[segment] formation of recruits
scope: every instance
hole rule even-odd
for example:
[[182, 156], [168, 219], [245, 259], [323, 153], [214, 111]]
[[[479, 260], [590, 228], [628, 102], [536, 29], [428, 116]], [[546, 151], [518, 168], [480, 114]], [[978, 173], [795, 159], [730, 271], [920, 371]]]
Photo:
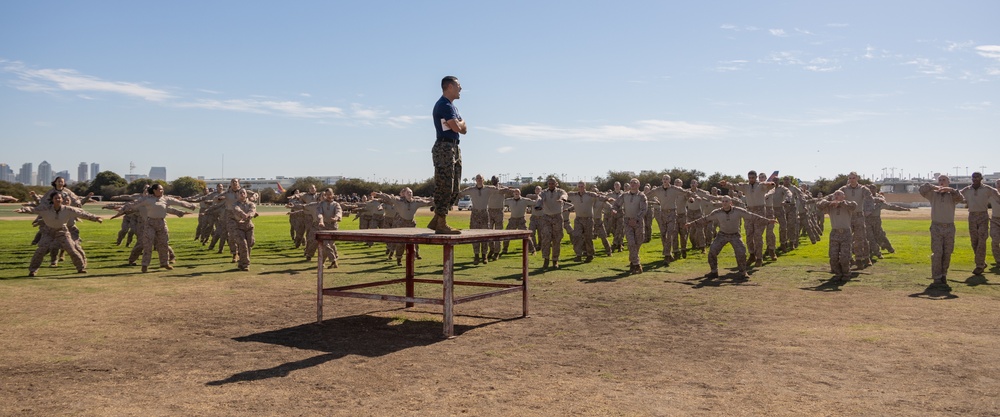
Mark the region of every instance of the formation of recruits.
[[[641, 188], [637, 178], [604, 193], [579, 181], [575, 192], [564, 191], [552, 177], [532, 194], [522, 196], [519, 189], [502, 187], [495, 176], [487, 183], [481, 175], [476, 175], [476, 185], [459, 192], [472, 198], [471, 229], [504, 229], [504, 207], [510, 211], [506, 230], [532, 230], [532, 237], [526, 250], [543, 258], [542, 268], [559, 268], [561, 242], [568, 233], [576, 262], [591, 262], [596, 255], [594, 240], [599, 239], [607, 257], [628, 247], [629, 273], [643, 273], [639, 255], [642, 244], [650, 241], [653, 221], [658, 224], [664, 266], [687, 255], [688, 248], [708, 253], [709, 277], [718, 277], [718, 254], [728, 243], [734, 247], [740, 280], [749, 279], [748, 270], [798, 247], [801, 236], [818, 243], [824, 233], [826, 216], [830, 217], [829, 258], [834, 281], [847, 281], [852, 269], [863, 269], [894, 249], [881, 226], [881, 210], [910, 210], [887, 202], [873, 185], [861, 185], [855, 172], [848, 174], [848, 184], [826, 197], [811, 197], [807, 186], [794, 187], [791, 176], [779, 179], [750, 171], [744, 183], [719, 182], [729, 195], [720, 195], [720, 189], [702, 190], [695, 179], [686, 189], [681, 181], [664, 174], [661, 185]], [[191, 210], [200, 205], [196, 239], [221, 253], [228, 243], [233, 261], [242, 270], [249, 269], [257, 194], [242, 188], [235, 178], [226, 189], [220, 184], [214, 191], [184, 199], [166, 196], [161, 185], [155, 184], [140, 194], [118, 197], [129, 202], [107, 205], [124, 216], [117, 244], [130, 245], [133, 235], [139, 237], [128, 258], [129, 266], [142, 259], [142, 272], [146, 272], [156, 250], [161, 268], [172, 269], [175, 257], [169, 243], [166, 215], [186, 215], [174, 205]], [[375, 192], [356, 203], [338, 203], [331, 188], [318, 193], [315, 188], [290, 196], [290, 235], [296, 247], [305, 246], [305, 258], [310, 261], [320, 249], [333, 268], [338, 266], [337, 248], [331, 241], [319, 249], [314, 232], [337, 229], [345, 213], [355, 213], [361, 229], [417, 226], [413, 218], [419, 208], [433, 206], [430, 200], [414, 196], [408, 187], [397, 196]], [[989, 207], [1000, 207], [1000, 191], [983, 183], [982, 173], [975, 172], [970, 185], [961, 190], [951, 189], [948, 176], [939, 176], [937, 185], [926, 183], [918, 190], [931, 204], [932, 277], [935, 285], [945, 287], [954, 245], [956, 204], [965, 203], [969, 209], [969, 230], [976, 265], [974, 275], [986, 271], [987, 238], [991, 238], [994, 261], [1000, 264], [1000, 212], [994, 209], [991, 217]], [[16, 211], [38, 216], [34, 223], [39, 229], [33, 243], [39, 245], [29, 264], [29, 276], [35, 276], [47, 253], [52, 267], [67, 253], [80, 274], [86, 272], [87, 261], [75, 220], [103, 220], [80, 209], [91, 196], [81, 198], [65, 187], [63, 178], [57, 178], [48, 192]], [[488, 263], [508, 253], [509, 241], [475, 244], [473, 264]], [[384, 251], [400, 265], [405, 247], [389, 244]]]
[[[522, 196], [519, 189], [500, 186], [495, 176], [489, 182], [477, 174], [474, 186], [461, 190], [458, 195], [472, 197], [470, 229], [531, 230], [532, 237], [526, 252], [542, 254], [542, 268], [559, 268], [561, 242], [568, 233], [576, 262], [591, 262], [596, 255], [594, 240], [599, 239], [607, 257], [628, 247], [629, 274], [643, 273], [639, 255], [642, 244], [650, 241], [653, 221], [658, 224], [664, 265], [687, 256], [688, 248], [708, 254], [709, 278], [719, 277], [718, 256], [727, 243], [735, 249], [739, 280], [749, 280], [749, 268], [761, 268], [764, 260], [773, 260], [797, 248], [804, 237], [815, 245], [824, 234], [826, 216], [830, 217], [829, 246], [830, 269], [835, 281], [848, 281], [852, 269], [867, 269], [875, 260], [895, 251], [881, 226], [881, 210], [909, 211], [904, 207], [888, 203], [873, 185], [860, 185], [857, 173], [849, 173], [848, 184], [827, 197], [811, 195], [807, 186], [793, 186], [792, 177], [769, 177], [750, 170], [744, 183], [719, 182], [728, 195], [720, 195], [720, 189], [703, 190], [695, 179], [687, 189], [681, 180], [664, 175], [660, 186], [647, 185], [641, 189], [637, 178], [604, 193], [579, 181], [576, 191], [566, 192], [553, 177], [531, 194]], [[973, 184], [959, 192], [944, 185], [926, 185], [920, 189], [932, 203], [933, 276], [936, 285], [947, 285], [945, 276], [954, 241], [954, 204], [965, 201], [970, 207], [970, 230], [976, 255], [976, 275], [985, 271], [985, 238], [992, 235], [994, 256], [1000, 264], [1000, 212], [989, 218], [987, 207], [998, 195], [995, 188], [981, 184], [982, 175], [974, 174]], [[430, 201], [412, 197], [412, 193], [405, 189], [399, 197], [376, 193], [347, 210], [356, 212], [362, 229], [416, 226], [412, 218], [417, 208], [432, 205]], [[508, 252], [509, 241], [473, 244], [473, 264], [487, 264]], [[401, 264], [402, 246], [387, 245], [386, 254]], [[931, 198], [943, 199], [939, 196], [948, 195], [949, 211]], [[293, 240], [300, 236], [293, 221]], [[504, 208], [510, 212], [505, 228]], [[951, 239], [946, 231], [951, 223]]]

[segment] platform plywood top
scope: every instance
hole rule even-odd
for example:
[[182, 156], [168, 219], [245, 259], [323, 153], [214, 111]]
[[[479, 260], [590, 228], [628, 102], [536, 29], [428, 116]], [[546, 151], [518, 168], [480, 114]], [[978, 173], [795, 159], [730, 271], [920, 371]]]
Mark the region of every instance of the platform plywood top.
[[502, 230], [478, 229], [462, 230], [460, 234], [453, 235], [435, 234], [433, 230], [426, 228], [413, 227], [411, 228], [372, 229], [365, 230], [325, 231], [317, 231], [317, 239], [326, 240], [353, 241], [365, 241], [397, 243], [436, 244], [456, 244], [502, 240], [523, 239], [530, 236], [530, 232], [526, 230]]

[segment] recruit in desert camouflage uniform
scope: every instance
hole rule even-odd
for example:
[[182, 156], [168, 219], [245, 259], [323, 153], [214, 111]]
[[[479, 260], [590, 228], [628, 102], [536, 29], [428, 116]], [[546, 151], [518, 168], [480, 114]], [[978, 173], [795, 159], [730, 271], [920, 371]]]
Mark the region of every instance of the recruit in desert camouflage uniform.
[[950, 179], [942, 174], [938, 179], [938, 186], [926, 183], [919, 188], [920, 194], [931, 202], [931, 262], [934, 284], [943, 287], [948, 287], [946, 275], [950, 265], [951, 255], [954, 249], [955, 227], [954, 221], [956, 205], [964, 200], [958, 190], [950, 187]]
[[858, 209], [858, 205], [855, 201], [846, 200], [843, 192], [838, 190], [832, 196], [832, 201], [824, 199], [817, 204], [819, 209], [828, 214], [831, 220], [831, 228], [828, 253], [831, 271], [834, 275], [833, 280], [844, 282], [850, 278], [853, 240], [851, 228], [852, 215]]

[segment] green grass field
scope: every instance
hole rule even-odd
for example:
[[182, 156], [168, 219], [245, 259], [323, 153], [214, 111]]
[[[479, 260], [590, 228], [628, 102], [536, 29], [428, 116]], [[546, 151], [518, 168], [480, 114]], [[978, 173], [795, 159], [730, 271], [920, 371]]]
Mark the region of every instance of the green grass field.
[[[891, 288], [927, 285], [930, 273], [928, 220], [892, 220], [884, 221], [884, 226], [897, 251], [878, 263], [876, 268], [861, 271], [851, 284]], [[306, 262], [300, 249], [294, 249], [290, 239], [287, 216], [271, 215], [255, 219], [257, 244], [252, 253], [251, 274], [314, 273], [316, 262]], [[154, 255], [152, 274], [212, 277], [216, 279], [238, 278], [242, 273], [236, 271], [227, 253], [222, 255], [209, 251], [193, 239], [197, 217], [168, 218], [172, 245], [178, 257], [175, 271], [158, 271]], [[795, 251], [769, 263], [753, 274], [754, 280], [763, 279], [779, 281], [791, 286], [812, 286], [828, 278], [827, 244], [825, 240], [815, 245], [805, 242]], [[87, 278], [138, 274], [138, 268], [125, 266], [129, 249], [113, 245], [120, 226], [120, 218], [100, 224], [85, 221], [80, 224], [81, 234], [89, 262]], [[0, 280], [27, 280], [27, 264], [36, 247], [29, 244], [37, 230], [30, 225], [31, 216], [24, 215], [24, 220], [0, 220]], [[545, 279], [567, 277], [586, 282], [610, 281], [627, 278], [627, 254], [623, 252], [612, 257], [599, 256], [590, 264], [572, 262], [572, 249], [566, 236], [562, 246], [562, 269], [545, 271], [533, 269], [531, 274], [542, 279], [535, 282], [544, 285]], [[370, 248], [358, 243], [343, 242], [338, 245], [342, 259], [340, 272], [362, 272], [348, 281], [399, 275], [399, 267], [384, 258], [382, 244]], [[486, 276], [491, 279], [516, 279], [519, 275], [520, 242], [513, 242], [512, 252], [488, 269], [473, 266], [471, 245], [462, 245], [456, 249], [456, 276], [463, 278]], [[694, 277], [707, 273], [707, 255], [692, 252], [683, 260], [664, 268], [660, 263], [658, 234], [655, 228], [652, 243], [643, 245], [641, 257], [647, 274], [678, 274]], [[971, 276], [973, 263], [966, 222], [957, 222], [956, 250], [953, 256], [949, 280], [968, 283], [967, 292], [995, 292], [991, 285], [979, 285], [984, 279]], [[440, 274], [441, 247], [431, 246], [420, 249], [423, 260], [417, 262], [417, 274]], [[59, 267], [51, 268], [45, 262], [36, 279], [42, 280], [81, 278], [67, 258]], [[720, 269], [735, 268], [732, 249], [726, 247], [720, 257]], [[0, 216], [18, 216], [10, 213], [16, 206], [0, 205]], [[341, 223], [341, 229], [356, 229], [357, 221], [347, 220]], [[92, 204], [88, 209], [107, 218], [110, 213]], [[537, 255], [531, 258], [531, 266], [538, 269], [542, 259]], [[468, 218], [455, 216], [459, 227], [467, 227]], [[282, 212], [283, 207], [265, 207], [261, 211]], [[419, 225], [429, 221], [429, 215], [417, 218]]]

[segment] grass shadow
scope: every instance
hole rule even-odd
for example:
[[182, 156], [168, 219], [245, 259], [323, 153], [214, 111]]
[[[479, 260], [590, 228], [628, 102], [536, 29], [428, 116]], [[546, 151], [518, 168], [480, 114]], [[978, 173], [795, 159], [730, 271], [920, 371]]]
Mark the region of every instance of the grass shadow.
[[632, 275], [629, 271], [623, 268], [613, 268], [609, 271], [618, 271], [617, 274], [593, 278], [587, 279], [578, 279], [578, 281], [582, 283], [589, 284], [605, 282], [615, 282], [621, 279], [629, 277]]

